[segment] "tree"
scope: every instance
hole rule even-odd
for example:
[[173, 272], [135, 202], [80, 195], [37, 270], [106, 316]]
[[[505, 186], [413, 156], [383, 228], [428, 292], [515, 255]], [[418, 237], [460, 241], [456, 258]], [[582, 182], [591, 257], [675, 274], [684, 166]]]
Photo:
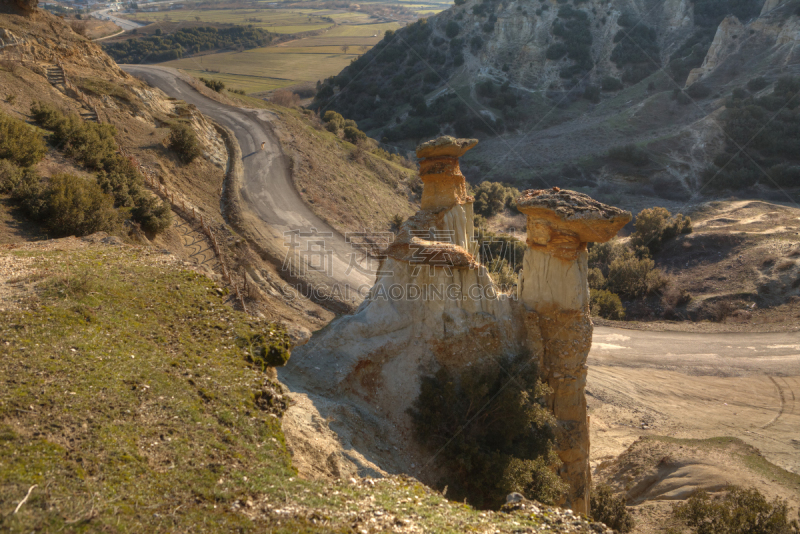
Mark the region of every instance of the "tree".
[[342, 45], [340, 49], [341, 49], [344, 54], [348, 54], [347, 53], [349, 49], [349, 45]]

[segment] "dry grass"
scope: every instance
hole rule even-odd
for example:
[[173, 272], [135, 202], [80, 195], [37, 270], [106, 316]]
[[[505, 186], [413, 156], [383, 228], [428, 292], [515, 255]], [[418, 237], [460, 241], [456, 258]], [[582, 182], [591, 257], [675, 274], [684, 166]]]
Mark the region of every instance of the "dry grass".
[[291, 91], [287, 89], [278, 89], [271, 95], [270, 100], [273, 103], [285, 107], [294, 107], [298, 105], [300, 101], [300, 97]]
[[298, 191], [314, 212], [342, 233], [369, 230], [380, 232], [389, 231], [394, 215], [408, 217], [417, 210], [412, 189], [416, 176], [416, 172], [374, 155], [347, 142], [319, 127], [312, 116], [304, 115], [297, 111], [284, 108], [275, 108], [280, 112], [281, 126], [292, 138], [291, 145], [284, 143], [284, 150], [292, 156], [293, 165], [292, 174]]

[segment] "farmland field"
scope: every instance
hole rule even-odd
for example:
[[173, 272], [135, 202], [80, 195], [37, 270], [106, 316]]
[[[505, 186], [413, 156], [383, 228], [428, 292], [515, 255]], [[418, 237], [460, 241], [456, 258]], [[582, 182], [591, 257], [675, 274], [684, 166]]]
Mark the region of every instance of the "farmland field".
[[192, 75], [220, 80], [233, 89], [243, 89], [249, 94], [266, 92], [283, 87], [321, 80], [338, 73], [354, 59], [368, 50], [382, 39], [386, 31], [398, 29], [424, 13], [439, 12], [451, 3], [418, 2], [362, 3], [358, 12], [339, 9], [284, 8], [267, 7], [263, 9], [243, 8], [219, 9], [186, 9], [130, 14], [128, 18], [144, 22], [151, 22], [169, 32], [176, 31], [185, 23], [187, 27], [208, 23], [249, 25], [279, 34], [299, 34], [317, 31], [316, 35], [301, 35], [294, 39], [276, 45], [242, 51], [225, 50], [215, 53], [198, 54], [167, 62], [162, 65], [181, 69]]
[[194, 75], [223, 80], [233, 88], [244, 89], [247, 93], [261, 92], [305, 82], [315, 82], [337, 73], [347, 66], [355, 54], [343, 54], [338, 46], [320, 46], [316, 47], [269, 47], [252, 49], [242, 52], [225, 52], [197, 57], [185, 58], [164, 63], [161, 65], [182, 69]]

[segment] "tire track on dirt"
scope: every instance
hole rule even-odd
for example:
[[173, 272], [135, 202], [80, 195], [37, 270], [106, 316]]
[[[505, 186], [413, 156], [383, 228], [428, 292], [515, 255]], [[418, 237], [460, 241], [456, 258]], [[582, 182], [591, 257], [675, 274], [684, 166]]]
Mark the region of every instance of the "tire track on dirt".
[[781, 403], [779, 411], [777, 415], [770, 421], [765, 425], [760, 428], [764, 429], [768, 428], [776, 424], [778, 420], [784, 413], [786, 405], [784, 390], [775, 378], [769, 375], [768, 377], [776, 387], [778, 391], [779, 396]]

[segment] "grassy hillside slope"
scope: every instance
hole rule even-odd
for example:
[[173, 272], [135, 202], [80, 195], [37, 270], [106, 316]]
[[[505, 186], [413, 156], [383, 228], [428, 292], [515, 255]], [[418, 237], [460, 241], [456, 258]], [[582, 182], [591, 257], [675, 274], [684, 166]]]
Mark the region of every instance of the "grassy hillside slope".
[[[269, 368], [263, 369], [258, 360], [259, 348], [280, 350], [285, 340], [280, 329], [225, 306], [218, 287], [210, 279], [188, 270], [175, 258], [148, 249], [114, 245], [101, 235], [81, 240], [72, 238], [4, 248], [0, 253], [1, 308], [0, 313], [0, 466], [0, 530], [12, 532], [175, 532], [221, 532], [258, 530], [272, 532], [509, 532], [538, 526], [540, 532], [564, 531], [557, 523], [577, 522], [560, 512], [483, 513], [446, 499], [415, 481], [404, 477], [327, 484], [297, 480], [285, 445], [280, 417], [288, 401]], [[579, 527], [588, 533], [588, 522]]]

